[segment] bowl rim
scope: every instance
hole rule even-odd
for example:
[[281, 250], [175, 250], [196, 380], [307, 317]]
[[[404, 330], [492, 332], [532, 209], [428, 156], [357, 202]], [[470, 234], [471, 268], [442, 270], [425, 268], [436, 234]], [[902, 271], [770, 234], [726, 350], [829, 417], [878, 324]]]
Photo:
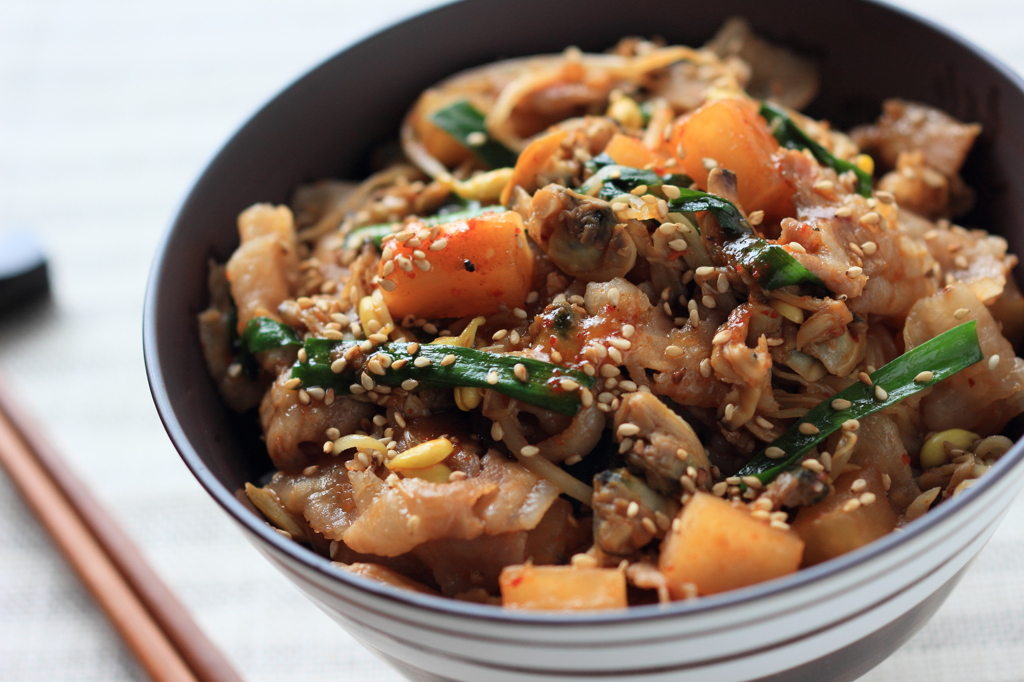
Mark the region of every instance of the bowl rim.
[[[260, 540], [307, 569], [331, 581], [338, 581], [359, 591], [394, 604], [455, 617], [510, 624], [600, 626], [665, 619], [725, 610], [764, 598], [783, 595], [863, 565], [923, 535], [977, 501], [1024, 458], [1024, 436], [1017, 440], [1009, 451], [975, 485], [902, 528], [852, 552], [780, 578], [694, 600], [632, 606], [626, 609], [596, 612], [516, 611], [496, 605], [465, 602], [446, 597], [413, 592], [365, 578], [333, 566], [331, 560], [296, 542], [284, 537], [239, 501], [210, 471], [185, 433], [166, 388], [156, 332], [157, 304], [168, 248], [183, 211], [194, 192], [233, 144], [272, 104], [299, 89], [341, 55], [398, 32], [428, 16], [452, 11], [453, 7], [491, 0], [448, 0], [416, 12], [343, 47], [304, 72], [271, 97], [233, 131], [232, 135], [212, 154], [176, 206], [173, 217], [161, 235], [149, 273], [143, 307], [143, 353], [147, 379], [158, 415], [176, 451], [201, 485], [229, 516]], [[1024, 79], [999, 59], [948, 28], [904, 8], [894, 6], [883, 0], [854, 0], [919, 24], [969, 51], [1024, 94]]]

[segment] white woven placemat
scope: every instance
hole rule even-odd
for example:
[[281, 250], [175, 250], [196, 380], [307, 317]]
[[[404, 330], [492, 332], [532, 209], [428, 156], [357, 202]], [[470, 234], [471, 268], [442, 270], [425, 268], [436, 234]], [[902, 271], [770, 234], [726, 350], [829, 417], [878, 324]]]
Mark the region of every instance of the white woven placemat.
[[[55, 301], [0, 323], [0, 364], [77, 473], [113, 511], [204, 628], [249, 680], [334, 680], [387, 682], [401, 678], [357, 645], [262, 559], [193, 480], [167, 441], [149, 398], [141, 357], [140, 314], [147, 270], [157, 240], [191, 181], [225, 138], [258, 106], [297, 75], [350, 42], [434, 2], [414, 0], [268, 2], [262, 1], [181, 0], [145, 3], [113, 0], [6, 0], [0, 4], [0, 230], [19, 224], [34, 229], [44, 239], [52, 259]], [[38, 682], [139, 680], [144, 677], [21, 503], [7, 479], [0, 479], [0, 680]], [[1018, 558], [1024, 549], [1024, 500], [1020, 501], [942, 611], [917, 637], [864, 679], [874, 682], [1018, 681], [1024, 679], [1024, 573]], [[938, 0], [903, 0], [908, 5], [961, 32], [1024, 72], [1024, 44], [1018, 39], [1024, 13], [1019, 0], [979, 0], [969, 4]]]

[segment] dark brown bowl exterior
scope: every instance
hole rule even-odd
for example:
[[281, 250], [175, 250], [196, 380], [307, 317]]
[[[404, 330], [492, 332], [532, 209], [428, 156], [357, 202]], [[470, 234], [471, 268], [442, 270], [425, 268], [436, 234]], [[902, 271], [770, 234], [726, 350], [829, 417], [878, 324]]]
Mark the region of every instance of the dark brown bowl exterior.
[[[781, 599], [845, 577], [897, 555], [908, 543], [917, 542], [933, 564], [907, 583], [927, 590], [855, 637], [793, 663], [793, 670], [777, 669], [767, 679], [852, 679], [885, 657], [915, 631], [942, 602], [1009, 503], [1006, 489], [1023, 454], [1019, 445], [978, 486], [907, 529], [847, 557], [762, 586], [659, 610], [643, 607], [616, 614], [568, 617], [507, 613], [493, 608], [409, 595], [336, 571], [327, 561], [275, 533], [236, 500], [233, 492], [270, 470], [252, 422], [231, 414], [222, 404], [203, 364], [194, 317], [207, 305], [206, 272], [208, 259], [225, 260], [237, 244], [236, 215], [254, 202], [286, 202], [298, 184], [326, 177], [360, 178], [371, 149], [395, 137], [400, 120], [420, 91], [453, 72], [499, 58], [560, 51], [572, 43], [587, 51], [603, 51], [624, 35], [661, 36], [673, 43], [700, 45], [731, 15], [747, 16], [758, 32], [818, 59], [824, 87], [809, 111], [841, 128], [874, 119], [884, 98], [897, 96], [933, 104], [961, 119], [981, 122], [985, 129], [966, 167], [967, 181], [979, 190], [979, 207], [967, 222], [1007, 236], [1014, 251], [1024, 254], [1024, 171], [1024, 96], [1020, 80], [987, 57], [941, 30], [890, 8], [860, 0], [695, 3], [675, 0], [516, 0], [468, 0], [419, 15], [343, 51], [295, 83], [254, 116], [213, 159], [183, 203], [155, 258], [144, 311], [145, 358], [154, 401], [173, 443], [203, 486], [241, 525], [250, 539], [329, 613], [351, 629], [392, 610], [405, 619], [443, 620], [456, 635], [471, 639], [474, 628], [498, 628], [493, 637], [515, 639], [518, 626], [536, 632], [554, 624], [639, 628], [655, 622], [686, 630], [684, 623]], [[447, 678], [393, 629], [382, 634], [356, 636], [410, 674], [425, 679]], [[975, 539], [937, 553], [937, 538], [962, 519], [964, 505], [987, 509], [987, 520], [972, 531]], [[660, 679], [628, 656], [621, 665], [597, 663], [579, 668], [589, 675]], [[701, 656], [690, 653], [660, 671], [702, 671]], [[473, 673], [452, 673], [451, 679], [506, 679], [477, 660]], [[540, 670], [570, 678], [573, 663], [541, 657]], [[757, 675], [722, 670], [713, 679], [754, 679]], [[813, 624], [820, 633], [839, 626], [825, 619]], [[767, 641], [751, 643], [752, 649], [775, 646]]]

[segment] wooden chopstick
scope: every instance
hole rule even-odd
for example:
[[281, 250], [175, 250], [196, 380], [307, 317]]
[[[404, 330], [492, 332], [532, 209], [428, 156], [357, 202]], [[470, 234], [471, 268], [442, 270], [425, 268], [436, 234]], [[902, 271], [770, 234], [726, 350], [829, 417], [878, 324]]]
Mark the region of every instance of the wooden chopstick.
[[149, 675], [157, 682], [242, 682], [240, 678], [220, 652], [204, 635], [181, 604], [153, 571], [134, 544], [71, 472], [6, 390], [0, 375], [0, 462], [33, 512]]

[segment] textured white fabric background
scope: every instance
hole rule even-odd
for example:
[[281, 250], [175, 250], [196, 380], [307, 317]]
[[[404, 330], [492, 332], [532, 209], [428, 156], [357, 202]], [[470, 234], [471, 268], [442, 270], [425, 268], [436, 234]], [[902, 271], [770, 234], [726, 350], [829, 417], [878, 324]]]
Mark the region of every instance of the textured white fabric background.
[[[192, 180], [217, 148], [249, 114], [296, 76], [349, 43], [437, 0], [307, 0], [303, 2], [184, 0], [139, 3], [126, 0], [3, 0], [0, 4], [0, 231], [19, 224], [37, 231], [50, 251], [55, 289], [54, 302], [0, 322], [0, 364], [77, 473], [113, 511], [204, 628], [249, 680], [335, 680], [387, 682], [401, 678], [358, 646], [263, 561], [189, 475], [165, 437], [147, 392], [140, 347], [140, 316], [145, 279], [156, 242]], [[0, 680], [37, 682], [141, 680], [143, 675], [0, 473]], [[871, 682], [1024, 681], [1024, 502], [1022, 498], [944, 609], [917, 637], [864, 679]], [[1020, 72], [1024, 71], [1024, 7], [1019, 0], [902, 0], [896, 3], [924, 14], [978, 42]]]

